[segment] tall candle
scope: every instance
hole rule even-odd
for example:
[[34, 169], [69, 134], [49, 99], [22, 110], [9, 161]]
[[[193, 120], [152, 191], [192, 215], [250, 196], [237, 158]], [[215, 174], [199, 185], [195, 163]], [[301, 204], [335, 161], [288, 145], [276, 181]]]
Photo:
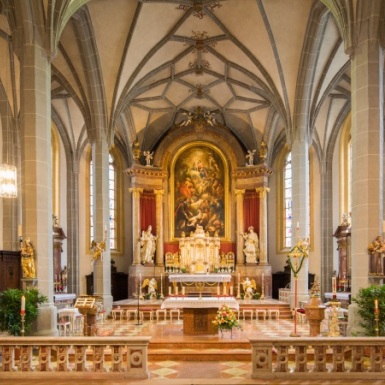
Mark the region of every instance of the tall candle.
[[26, 296], [22, 295], [21, 300], [21, 314], [25, 314], [25, 297]]
[[234, 294], [233, 290], [233, 286], [230, 286], [230, 296], [233, 296], [233, 292]]
[[379, 312], [378, 303], [378, 299], [375, 299], [374, 302], [374, 312], [377, 314]]
[[20, 225], [18, 225], [18, 237], [22, 237], [22, 226]]
[[169, 296], [173, 295], [172, 294], [172, 288], [173, 287], [169, 286]]
[[238, 283], [240, 283], [240, 273], [238, 273]]
[[336, 290], [337, 292], [336, 287], [336, 277], [332, 277], [332, 288], [333, 296], [337, 295], [336, 294]]
[[182, 290], [182, 294], [184, 297], [185, 293], [185, 288], [183, 285]]
[[178, 296], [178, 286], [175, 286], [175, 295]]
[[217, 295], [220, 295], [220, 288], [218, 284], [217, 289]]

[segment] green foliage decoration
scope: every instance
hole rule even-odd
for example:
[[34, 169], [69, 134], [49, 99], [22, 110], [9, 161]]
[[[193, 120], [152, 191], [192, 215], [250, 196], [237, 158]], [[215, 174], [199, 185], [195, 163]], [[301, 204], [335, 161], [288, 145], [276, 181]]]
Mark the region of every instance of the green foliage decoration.
[[37, 289], [29, 289], [25, 290], [15, 289], [8, 289], [0, 293], [0, 331], [7, 331], [10, 335], [17, 336], [21, 335], [21, 298], [23, 294], [25, 297], [25, 321], [24, 325], [25, 335], [29, 335], [33, 321], [38, 317], [38, 306], [43, 303], [48, 301], [48, 298], [40, 293]]
[[378, 298], [379, 318], [379, 336], [385, 336], [385, 285], [379, 286], [372, 285], [372, 286], [365, 288], [360, 289], [356, 296], [351, 300], [358, 304], [358, 313], [361, 317], [362, 321], [360, 326], [364, 329], [367, 336], [376, 336], [375, 325], [374, 300]]

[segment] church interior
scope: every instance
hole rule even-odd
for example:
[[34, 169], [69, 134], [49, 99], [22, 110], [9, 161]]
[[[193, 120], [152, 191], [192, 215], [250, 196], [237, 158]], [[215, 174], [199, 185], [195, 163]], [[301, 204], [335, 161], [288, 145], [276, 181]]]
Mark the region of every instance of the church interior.
[[[62, 342], [69, 338], [149, 337], [148, 365], [141, 369], [150, 379], [171, 380], [205, 377], [192, 364], [206, 363], [206, 377], [236, 383], [237, 379], [257, 383], [258, 369], [269, 370], [259, 360], [258, 340], [302, 336], [348, 340], [362, 332], [355, 296], [364, 288], [381, 286], [385, 278], [384, 147], [384, 82], [385, 0], [80, 0], [42, 1], [0, 0], [0, 121], [1, 125], [0, 210], [3, 219], [0, 225], [0, 294], [8, 289], [37, 290], [45, 296], [31, 333], [35, 338], [53, 337]], [[279, 368], [279, 360], [291, 363], [299, 373], [299, 349], [292, 346], [283, 352], [274, 346], [268, 360]], [[385, 333], [380, 316], [382, 303], [373, 302], [378, 338]], [[1, 371], [5, 371], [7, 349], [0, 334]], [[321, 355], [338, 373], [338, 364], [326, 350]], [[381, 378], [385, 365], [370, 368]], [[24, 326], [25, 303], [21, 302], [21, 318]], [[222, 309], [230, 319], [218, 321]], [[359, 370], [349, 361], [349, 370]], [[327, 364], [318, 371], [328, 372]]]

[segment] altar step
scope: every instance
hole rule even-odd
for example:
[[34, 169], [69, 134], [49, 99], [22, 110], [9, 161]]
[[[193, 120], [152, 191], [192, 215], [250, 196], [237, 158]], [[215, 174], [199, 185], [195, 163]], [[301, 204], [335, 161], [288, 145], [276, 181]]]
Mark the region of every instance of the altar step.
[[242, 342], [239, 341], [235, 342], [230, 341], [205, 343], [200, 341], [198, 342], [150, 343], [148, 353], [149, 361], [162, 361], [166, 360], [177, 361], [244, 361], [251, 362], [251, 346], [248, 341]]

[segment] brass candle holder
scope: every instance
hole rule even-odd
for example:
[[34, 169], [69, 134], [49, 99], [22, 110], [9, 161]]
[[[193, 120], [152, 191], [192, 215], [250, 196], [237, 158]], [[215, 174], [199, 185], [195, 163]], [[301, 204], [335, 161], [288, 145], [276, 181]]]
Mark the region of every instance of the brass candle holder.
[[21, 314], [21, 336], [24, 337], [25, 333], [25, 312], [22, 311]]

